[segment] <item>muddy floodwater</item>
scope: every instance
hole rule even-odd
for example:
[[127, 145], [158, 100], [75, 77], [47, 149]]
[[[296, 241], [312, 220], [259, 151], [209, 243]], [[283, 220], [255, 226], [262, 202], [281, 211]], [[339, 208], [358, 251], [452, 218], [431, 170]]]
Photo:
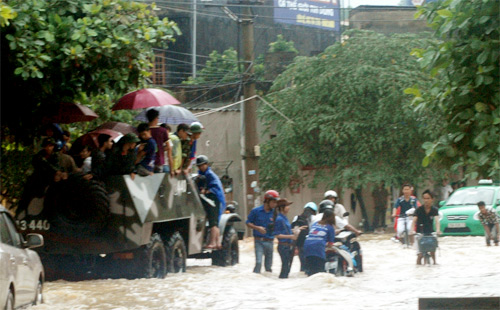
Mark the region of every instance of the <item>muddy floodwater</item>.
[[240, 264], [232, 267], [212, 267], [209, 260], [188, 260], [188, 272], [181, 274], [169, 274], [165, 279], [111, 280], [102, 280], [75, 282], [58, 281], [45, 283], [45, 304], [30, 308], [35, 310], [82, 309], [119, 310], [126, 309], [333, 309], [418, 309], [418, 297], [483, 297], [500, 296], [500, 247], [485, 247], [484, 237], [439, 237], [439, 249], [437, 253], [438, 266], [415, 266], [416, 254], [414, 249], [406, 249], [390, 240], [391, 235], [361, 235], [360, 242], [363, 250], [364, 272], [356, 274], [353, 278], [339, 277], [325, 273], [307, 277], [299, 271], [299, 263], [296, 256], [289, 279], [277, 279], [281, 265], [278, 253], [274, 253], [273, 273], [255, 274], [251, 272], [254, 264], [253, 240], [249, 239], [240, 241]]

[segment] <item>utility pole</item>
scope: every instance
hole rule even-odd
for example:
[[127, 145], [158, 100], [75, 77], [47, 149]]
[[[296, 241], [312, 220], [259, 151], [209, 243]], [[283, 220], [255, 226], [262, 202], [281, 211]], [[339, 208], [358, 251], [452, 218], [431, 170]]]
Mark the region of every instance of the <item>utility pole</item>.
[[193, 0], [192, 5], [193, 12], [192, 15], [192, 34], [191, 38], [192, 50], [191, 48], [192, 56], [192, 77], [196, 79], [197, 71], [196, 69], [197, 65], [197, 55], [196, 57], [197, 49], [196, 47], [197, 43], [197, 0]]
[[[243, 154], [243, 174], [245, 190], [244, 195], [246, 214], [247, 216], [253, 207], [255, 207], [255, 202], [258, 197], [259, 193], [255, 191], [256, 187], [261, 187], [258, 184], [259, 175], [258, 170], [258, 157], [260, 154], [257, 129], [256, 106], [255, 98], [243, 102], [243, 113], [242, 117], [243, 123], [244, 143]], [[255, 88], [254, 71], [254, 33], [253, 14], [250, 6], [245, 6], [242, 11], [243, 15], [242, 22], [242, 35], [244, 63], [244, 70], [243, 81], [244, 85], [243, 90], [244, 98], [248, 99], [256, 94]], [[241, 4], [249, 4], [248, 1], [240, 1]]]

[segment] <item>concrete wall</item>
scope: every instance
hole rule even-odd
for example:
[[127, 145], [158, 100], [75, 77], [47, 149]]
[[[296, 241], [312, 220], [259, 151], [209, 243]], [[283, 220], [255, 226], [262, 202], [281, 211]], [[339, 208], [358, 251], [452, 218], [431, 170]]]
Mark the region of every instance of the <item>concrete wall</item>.
[[360, 6], [350, 11], [349, 23], [351, 29], [359, 29], [370, 30], [385, 34], [404, 33], [416, 33], [424, 31], [430, 31], [431, 29], [426, 26], [426, 23], [423, 19], [415, 20], [413, 15], [417, 12], [415, 7], [382, 6], [381, 6]]

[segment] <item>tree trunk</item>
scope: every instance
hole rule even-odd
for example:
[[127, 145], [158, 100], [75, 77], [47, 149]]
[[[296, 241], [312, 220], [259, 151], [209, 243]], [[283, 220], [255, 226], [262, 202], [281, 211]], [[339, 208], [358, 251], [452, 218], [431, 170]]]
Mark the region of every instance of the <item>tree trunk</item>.
[[362, 195], [362, 188], [360, 187], [355, 190], [356, 197], [359, 204], [359, 208], [361, 209], [363, 221], [363, 225], [364, 231], [369, 231], [371, 230], [370, 223], [366, 210], [364, 202]]

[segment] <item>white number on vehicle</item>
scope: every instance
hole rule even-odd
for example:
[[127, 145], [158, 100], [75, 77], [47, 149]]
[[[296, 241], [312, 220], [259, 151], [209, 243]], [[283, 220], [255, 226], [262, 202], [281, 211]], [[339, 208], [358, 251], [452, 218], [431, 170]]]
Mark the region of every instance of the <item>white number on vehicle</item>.
[[31, 230], [49, 230], [50, 228], [50, 223], [46, 220], [31, 220], [29, 223], [25, 220], [20, 220], [22, 221], [17, 221], [18, 226], [20, 230], [27, 230], [28, 228]]

